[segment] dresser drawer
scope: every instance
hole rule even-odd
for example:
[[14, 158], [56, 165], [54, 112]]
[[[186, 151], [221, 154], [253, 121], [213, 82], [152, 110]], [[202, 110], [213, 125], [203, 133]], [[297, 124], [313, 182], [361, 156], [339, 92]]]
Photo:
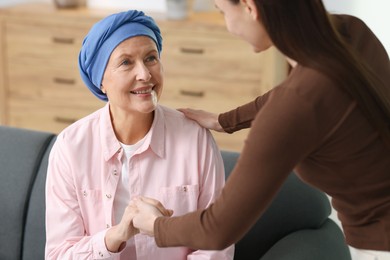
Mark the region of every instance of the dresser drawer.
[[87, 98], [92, 99], [97, 99], [88, 89], [82, 80], [77, 69], [77, 68], [66, 69], [54, 67], [49, 67], [45, 64], [31, 68], [24, 66], [19, 63], [11, 62], [9, 65], [9, 70], [8, 81], [10, 86], [9, 93], [12, 97], [48, 98], [60, 98], [83, 99]]
[[19, 63], [25, 66], [31, 66], [30, 69], [34, 69], [34, 66], [39, 66], [43, 64], [49, 67], [66, 68], [77, 68], [78, 55], [85, 33], [86, 35], [87, 30], [82, 28], [62, 27], [53, 27], [48, 25], [28, 24], [20, 24], [16, 22], [9, 22], [5, 24], [7, 33], [5, 45], [7, 58], [8, 62]]
[[275, 67], [276, 50], [272, 49], [260, 54], [255, 54], [248, 44], [232, 36], [227, 32], [220, 30], [213, 34], [210, 30], [199, 29], [186, 31], [168, 28], [163, 31], [165, 48], [162, 53], [162, 60], [165, 76], [164, 89], [160, 103], [176, 108], [181, 107], [189, 107], [207, 110], [217, 113], [226, 111], [251, 101], [258, 96], [266, 92], [276, 84], [276, 80], [269, 76], [269, 67]]
[[176, 78], [167, 77], [164, 83], [164, 87], [161, 99], [161, 103], [174, 108], [183, 107], [188, 107], [207, 110], [217, 113], [226, 111], [253, 100], [256, 96], [260, 95], [260, 91], [258, 87], [261, 84], [261, 80], [248, 83], [248, 81], [244, 84], [236, 83], [238, 82], [217, 81], [204, 77], [174, 77]]
[[104, 105], [104, 103], [96, 104], [95, 107], [90, 105], [86, 107], [81, 103], [66, 99], [61, 102], [57, 100], [41, 100], [38, 102], [34, 100], [22, 99], [10, 99], [9, 105], [10, 109], [9, 116], [9, 125], [25, 128], [47, 131], [58, 133], [70, 124], [83, 117], [91, 113]]
[[[164, 46], [166, 46], [162, 53], [162, 61], [167, 75], [176, 75], [180, 77], [194, 76], [201, 77], [209, 77], [216, 80], [228, 81], [232, 80], [237, 81], [252, 81], [260, 78], [262, 74], [262, 61], [263, 55], [254, 55], [249, 45], [235, 38], [227, 33], [222, 33], [214, 34], [209, 31], [192, 31], [170, 30], [164, 30]], [[195, 70], [198, 75], [193, 75]]]

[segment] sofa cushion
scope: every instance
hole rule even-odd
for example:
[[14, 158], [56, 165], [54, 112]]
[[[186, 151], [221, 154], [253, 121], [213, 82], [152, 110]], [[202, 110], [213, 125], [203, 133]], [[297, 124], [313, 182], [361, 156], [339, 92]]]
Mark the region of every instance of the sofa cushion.
[[[0, 184], [0, 197], [2, 201], [0, 213], [0, 259], [15, 260], [20, 260], [23, 248], [23, 235], [30, 193], [38, 171], [42, 157], [43, 157], [47, 147], [55, 134], [29, 130], [0, 126], [0, 142], [2, 149], [0, 149], [0, 174], [2, 177]], [[38, 235], [44, 233], [43, 229]]]
[[267, 252], [260, 260], [314, 260], [350, 260], [351, 258], [349, 251], [344, 241], [345, 241], [344, 236], [341, 230], [333, 220], [329, 219], [318, 229], [304, 229], [291, 233], [279, 241], [271, 248]]

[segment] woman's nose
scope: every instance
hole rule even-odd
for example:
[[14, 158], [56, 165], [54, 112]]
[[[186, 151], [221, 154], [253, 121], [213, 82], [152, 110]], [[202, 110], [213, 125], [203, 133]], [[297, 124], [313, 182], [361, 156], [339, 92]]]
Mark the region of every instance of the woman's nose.
[[146, 64], [140, 62], [140, 63], [137, 64], [136, 70], [136, 79], [142, 81], [149, 81], [151, 78], [152, 77], [150, 72], [148, 68], [144, 65]]

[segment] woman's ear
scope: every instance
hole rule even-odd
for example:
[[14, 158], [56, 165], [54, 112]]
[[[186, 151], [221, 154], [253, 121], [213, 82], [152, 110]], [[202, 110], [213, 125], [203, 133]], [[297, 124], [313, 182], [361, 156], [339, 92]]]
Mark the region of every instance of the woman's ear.
[[258, 12], [257, 7], [254, 0], [241, 0], [241, 4], [244, 6], [245, 10], [246, 11], [251, 15], [253, 19], [258, 20]]

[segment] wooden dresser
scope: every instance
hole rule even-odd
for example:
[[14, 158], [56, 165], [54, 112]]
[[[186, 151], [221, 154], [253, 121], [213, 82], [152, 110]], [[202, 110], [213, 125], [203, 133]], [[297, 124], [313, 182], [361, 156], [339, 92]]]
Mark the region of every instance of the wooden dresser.
[[[0, 123], [6, 125], [54, 132], [58, 133], [66, 126], [106, 104], [91, 94], [82, 81], [78, 71], [78, 54], [83, 38], [94, 23], [112, 12], [107, 10], [91, 10], [87, 8], [60, 10], [49, 4], [26, 4], [0, 9]], [[228, 33], [225, 28], [222, 15], [215, 13], [193, 13], [187, 20], [179, 21], [166, 20], [162, 15], [152, 14], [161, 28], [163, 36], [163, 48], [162, 59], [165, 76], [164, 89], [160, 103], [174, 108], [189, 107], [202, 109], [217, 113], [224, 112], [252, 100], [284, 79], [287, 73], [287, 65], [283, 57], [273, 49], [261, 54], [254, 54], [250, 46]], [[213, 133], [221, 149], [240, 150], [248, 131], [241, 131], [232, 135]]]

